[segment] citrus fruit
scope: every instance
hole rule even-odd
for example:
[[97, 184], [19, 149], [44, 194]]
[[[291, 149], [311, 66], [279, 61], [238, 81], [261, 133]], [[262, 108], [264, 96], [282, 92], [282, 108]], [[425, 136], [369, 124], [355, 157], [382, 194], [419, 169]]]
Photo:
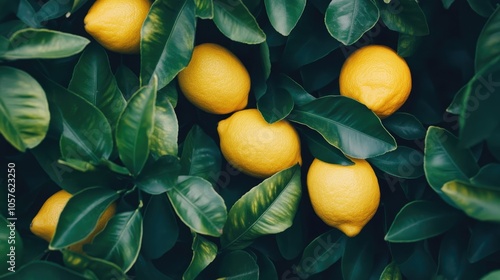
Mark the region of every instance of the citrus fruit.
[[198, 45], [194, 48], [191, 59], [187, 67], [178, 74], [178, 82], [181, 90], [187, 99], [197, 107], [207, 112], [214, 114], [226, 114], [243, 109], [247, 106], [251, 82], [249, 74], [247, 70], [240, 60], [231, 52], [225, 48], [219, 45], [210, 43], [206, 43]]
[[[33, 219], [30, 228], [31, 232], [50, 243], [54, 235], [59, 219], [61, 213], [69, 200], [73, 196], [65, 190], [60, 190], [51, 196], [46, 200]], [[70, 246], [69, 249], [74, 251], [81, 252], [84, 244], [90, 243], [97, 234], [102, 231], [109, 220], [114, 216], [116, 209], [115, 203], [112, 203], [100, 217], [94, 230], [87, 238]]]
[[151, 4], [150, 0], [97, 0], [91, 7], [84, 19], [85, 29], [93, 38], [103, 46], [108, 49], [115, 52], [127, 54], [131, 54], [138, 53], [140, 49], [141, 27], [149, 11]]
[[219, 122], [217, 129], [220, 137], [220, 145], [222, 153], [229, 163], [243, 172], [249, 175], [261, 178], [268, 177], [282, 170], [302, 162], [299, 136], [293, 126], [285, 120], [278, 121], [272, 124], [268, 124], [257, 109], [247, 109], [236, 112], [226, 119]]
[[377, 178], [371, 166], [366, 160], [358, 159], [351, 159], [355, 165], [346, 166], [327, 163], [315, 158], [308, 170], [307, 179], [307, 185], [311, 203], [315, 212], [321, 220], [327, 224], [340, 230], [350, 237], [356, 236], [374, 215], [378, 208], [380, 200], [380, 191]]
[[365, 105], [381, 118], [384, 118], [392, 114], [400, 108], [405, 102], [409, 96], [412, 86], [412, 80], [410, 70], [405, 60], [394, 51], [388, 47], [379, 45], [368, 45], [357, 50], [346, 59], [341, 69], [339, 80], [340, 94], [354, 99]]

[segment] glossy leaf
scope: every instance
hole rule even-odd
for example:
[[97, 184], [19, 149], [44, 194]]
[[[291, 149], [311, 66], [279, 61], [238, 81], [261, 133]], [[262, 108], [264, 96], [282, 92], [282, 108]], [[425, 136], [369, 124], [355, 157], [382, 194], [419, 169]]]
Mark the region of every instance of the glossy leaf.
[[483, 280], [496, 280], [500, 278], [500, 270], [496, 270], [494, 271], [493, 271], [489, 273], [480, 279]]
[[477, 72], [490, 63], [495, 57], [500, 56], [500, 52], [497, 47], [500, 43], [500, 8], [496, 8], [495, 12], [491, 15], [482, 30], [477, 41], [475, 57], [475, 68], [476, 72]]
[[193, 240], [192, 246], [193, 254], [192, 260], [189, 266], [184, 273], [182, 278], [185, 280], [195, 279], [201, 271], [202, 271], [216, 258], [218, 249], [217, 245], [203, 237], [201, 235], [195, 234]]
[[379, 19], [380, 13], [374, 2], [369, 0], [341, 0], [339, 1], [331, 1], [326, 11], [325, 18], [325, 22], [329, 33], [336, 39], [346, 45], [351, 45], [360, 39], [363, 35], [366, 32], [374, 26]]
[[111, 262], [104, 260], [96, 258], [91, 257], [87, 255], [74, 252], [70, 250], [62, 250], [63, 260], [65, 266], [69, 267], [76, 271], [79, 271], [84, 273], [90, 271], [99, 279], [125, 279], [126, 277], [125, 273], [115, 264]]
[[241, 0], [218, 0], [214, 2], [214, 15], [213, 20], [218, 29], [227, 37], [231, 40], [247, 44], [258, 44], [264, 42], [266, 38], [265, 34], [259, 26], [256, 20], [245, 5], [243, 4]]
[[483, 0], [467, 0], [470, 6], [475, 12], [481, 16], [486, 17], [490, 16], [493, 11], [494, 13], [495, 8], [491, 0], [481, 1]]
[[398, 41], [397, 50], [398, 55], [404, 58], [407, 57], [414, 55], [417, 50], [421, 40], [420, 37], [417, 36], [400, 33], [398, 37]]
[[380, 277], [380, 280], [401, 280], [403, 279], [399, 268], [398, 265], [394, 262], [392, 262], [386, 266], [383, 271]]
[[82, 54], [74, 69], [72, 78], [69, 84], [68, 89], [82, 97], [101, 110], [113, 128], [116, 124], [119, 116], [127, 104], [121, 93], [114, 76], [110, 68], [108, 57], [103, 48], [94, 44], [90, 44]]
[[306, 4], [306, 0], [295, 0], [291, 1], [281, 0], [276, 1], [268, 0], [264, 0], [265, 6], [268, 17], [274, 29], [284, 36], [288, 36], [297, 23], [301, 16], [305, 8]]
[[343, 279], [347, 280], [366, 279], [368, 278], [373, 268], [375, 259], [375, 244], [374, 239], [370, 232], [365, 229], [361, 233], [353, 238], [348, 238], [345, 247], [341, 262], [341, 268]]
[[117, 69], [115, 75], [116, 82], [118, 87], [126, 100], [129, 100], [132, 95], [139, 89], [139, 85], [140, 83], [139, 79], [131, 69], [124, 64], [120, 64]]
[[86, 238], [93, 232], [97, 225], [99, 219], [105, 211], [119, 196], [117, 192], [111, 189], [96, 187], [92, 187], [83, 190], [73, 195], [69, 200], [60, 215], [54, 235], [49, 246], [50, 249], [61, 249], [78, 242]]
[[500, 222], [500, 190], [483, 189], [472, 185], [468, 183], [456, 180], [444, 184], [442, 190], [455, 204], [458, 208], [463, 210], [470, 217], [483, 221], [493, 221]]
[[178, 216], [189, 228], [198, 233], [217, 237], [221, 235], [225, 223], [227, 218], [227, 212], [225, 202], [213, 188], [209, 182], [199, 177], [191, 176], [179, 176], [179, 179], [175, 187], [167, 192], [168, 196], [173, 207]]
[[140, 208], [134, 211], [122, 212], [115, 215], [108, 223], [104, 230], [96, 236], [92, 244], [86, 246], [85, 251], [91, 256], [107, 260], [115, 264], [125, 272], [129, 270], [135, 262], [139, 254], [143, 231], [143, 222]]
[[116, 132], [116, 143], [120, 158], [124, 164], [130, 171], [133, 175], [138, 175], [141, 171], [148, 157], [150, 149], [150, 139], [153, 132], [154, 125], [155, 103], [157, 91], [156, 79], [154, 79], [153, 85], [149, 85], [141, 88], [134, 94], [128, 102], [118, 121]]
[[58, 18], [66, 14], [71, 10], [72, 6], [72, 1], [63, 1], [65, 2], [58, 0], [50, 0], [43, 4], [43, 5], [37, 12], [35, 16], [35, 17], [38, 22], [45, 22], [49, 20]]
[[239, 250], [237, 251], [230, 252], [221, 259], [220, 267], [218, 271], [219, 278], [216, 279], [223, 279], [254, 280], [259, 278], [259, 268], [254, 258], [248, 253], [244, 251]]
[[151, 80], [156, 75], [158, 79], [158, 88], [160, 89], [167, 85], [189, 62], [194, 46], [194, 39], [196, 22], [195, 11], [195, 4], [193, 0], [170, 1], [166, 0], [154, 1], [149, 13], [143, 24], [141, 32], [141, 63], [140, 75], [141, 85], [149, 84]]
[[347, 240], [346, 236], [336, 229], [332, 229], [322, 234], [309, 243], [304, 250], [301, 258], [296, 268], [299, 275], [310, 275], [319, 273], [327, 269], [341, 258], [344, 253], [345, 245]]
[[467, 250], [467, 258], [470, 263], [476, 263], [480, 261], [494, 253], [500, 251], [500, 224], [496, 223], [478, 222], [471, 227], [471, 234]]
[[[410, 277], [415, 277], [415, 279], [431, 279], [435, 277], [437, 272], [437, 265], [430, 251], [429, 244], [427, 241], [420, 241], [420, 242], [400, 244], [391, 243], [391, 255], [399, 257], [397, 262], [403, 277], [409, 278]], [[401, 254], [404, 254], [404, 260], [401, 260]]]
[[59, 31], [44, 29], [38, 29], [28, 28], [17, 31], [9, 38], [10, 44], [9, 49], [5, 52], [1, 54], [0, 58], [8, 60], [25, 59], [50, 59], [67, 57], [81, 52], [90, 41], [83, 37], [68, 33], [64, 33]]
[[15, 273], [9, 273], [0, 276], [0, 279], [8, 280], [23, 279], [35, 279], [39, 278], [44, 279], [65, 279], [84, 280], [89, 279], [83, 275], [63, 266], [51, 261], [40, 260], [36, 260], [28, 263], [24, 265], [17, 269]]
[[443, 6], [445, 9], [449, 9], [454, 2], [456, 0], [442, 0]]
[[445, 232], [455, 225], [462, 217], [458, 211], [444, 204], [437, 202], [418, 200], [409, 203], [402, 208], [396, 216], [384, 239], [390, 242], [415, 242], [439, 235]]
[[438, 275], [442, 275], [446, 279], [473, 279], [477, 277], [475, 269], [467, 259], [466, 252], [467, 244], [463, 241], [468, 238], [468, 231], [463, 228], [457, 227], [452, 229], [445, 234], [441, 240], [439, 251], [439, 264]]
[[273, 81], [275, 84], [276, 88], [285, 90], [290, 94], [295, 104], [299, 106], [304, 105], [309, 102], [315, 100], [316, 98], [310, 94], [298, 83], [288, 76], [280, 73]]
[[155, 195], [161, 194], [172, 189], [175, 185], [177, 181], [177, 178], [180, 172], [180, 168], [179, 158], [172, 156], [163, 156], [158, 159], [152, 163], [147, 165], [141, 173], [137, 176], [136, 183], [139, 189], [150, 194]]
[[406, 34], [417, 36], [429, 35], [429, 30], [424, 12], [421, 9], [418, 2], [413, 0], [399, 0], [401, 1], [396, 1], [386, 4], [381, 1], [376, 1], [380, 10], [380, 16], [385, 25], [391, 30]]
[[383, 155], [368, 159], [369, 162], [381, 170], [393, 176], [400, 178], [411, 179], [415, 179], [420, 177], [424, 175], [423, 164], [423, 159], [424, 157], [422, 152], [412, 148], [404, 146], [398, 146], [396, 150], [390, 152]]
[[82, 172], [94, 171], [96, 168], [94, 165], [88, 162], [76, 159], [68, 159], [64, 160], [58, 160], [58, 163], [79, 171]]
[[178, 140], [178, 134], [179, 126], [176, 114], [172, 105], [167, 97], [158, 92], [158, 97], [156, 102], [154, 119], [154, 126], [153, 133], [151, 137], [151, 153], [157, 157], [168, 155], [177, 156], [178, 152], [178, 148], [177, 144]]
[[302, 192], [300, 180], [300, 167], [296, 166], [286, 169], [266, 179], [261, 183], [253, 188], [240, 198], [231, 208], [228, 215], [228, 219], [221, 237], [222, 249], [239, 249], [244, 248], [251, 244], [255, 238], [265, 235], [278, 233], [283, 231], [290, 227], [298, 207]]
[[214, 5], [213, 0], [195, 0], [196, 10], [196, 16], [203, 19], [212, 19], [214, 15]]
[[293, 100], [290, 94], [285, 90], [277, 87], [271, 83], [268, 83], [267, 90], [265, 94], [259, 99], [257, 103], [257, 107], [259, 111], [267, 122], [271, 124], [279, 121], [285, 118], [292, 110], [294, 106]]
[[384, 126], [391, 132], [400, 137], [406, 140], [413, 140], [420, 139], [425, 137], [426, 131], [421, 122], [414, 116], [407, 113], [397, 112], [382, 120]]
[[485, 188], [489, 188], [493, 189], [500, 190], [500, 163], [489, 163], [491, 164], [484, 165], [475, 176], [470, 179], [470, 182], [475, 185]]
[[300, 204], [291, 226], [283, 232], [276, 234], [276, 244], [281, 255], [284, 259], [288, 260], [292, 260], [300, 256], [307, 244], [308, 230], [306, 229], [307, 225], [306, 217], [302, 206]]
[[329, 143], [317, 132], [313, 130], [307, 129], [299, 129], [300, 134], [302, 138], [306, 142], [309, 149], [314, 158], [318, 158], [322, 161], [329, 163], [345, 165], [353, 165], [354, 163], [337, 148], [333, 146]]
[[344, 153], [349, 156], [357, 158], [368, 158], [384, 154], [396, 148], [396, 143], [394, 139], [385, 129], [382, 125], [379, 118], [370, 110], [365, 106], [352, 99], [341, 96], [326, 96], [315, 100], [294, 109], [288, 118], [292, 121], [305, 125], [317, 131], [332, 145], [338, 148]]
[[267, 89], [267, 83], [271, 73], [270, 49], [267, 41], [266, 41], [252, 48], [256, 52], [255, 56], [258, 56], [259, 59], [254, 59], [250, 62], [249, 69], [251, 79], [252, 83], [252, 90], [256, 99], [258, 100], [266, 93]]
[[49, 127], [50, 118], [49, 105], [44, 90], [38, 82], [26, 72], [18, 69], [6, 66], [0, 66], [0, 84], [2, 84], [2, 93], [0, 96], [0, 106], [1, 110], [0, 117], [0, 132], [7, 141], [18, 150], [23, 152], [27, 149], [36, 147], [45, 137]]
[[459, 147], [458, 140], [455, 136], [446, 130], [438, 127], [431, 126], [428, 130], [425, 140], [424, 163], [424, 169], [426, 178], [429, 184], [435, 192], [439, 194], [442, 199], [454, 207], [455, 203], [447, 196], [441, 190], [444, 184], [452, 180], [461, 180], [466, 181], [478, 172], [479, 168], [470, 150]]
[[259, 279], [274, 280], [279, 280], [278, 273], [274, 264], [270, 257], [264, 254], [257, 254], [257, 264], [259, 268]]

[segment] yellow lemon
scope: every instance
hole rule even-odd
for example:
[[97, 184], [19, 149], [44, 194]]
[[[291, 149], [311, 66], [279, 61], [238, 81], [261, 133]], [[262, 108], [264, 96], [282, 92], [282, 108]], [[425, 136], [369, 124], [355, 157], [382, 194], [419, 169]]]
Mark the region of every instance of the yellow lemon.
[[249, 175], [261, 178], [269, 177], [277, 172], [302, 162], [299, 136], [291, 124], [285, 120], [278, 121], [272, 124], [268, 124], [257, 109], [246, 109], [233, 114], [228, 118], [219, 122], [217, 129], [220, 137], [220, 145], [222, 153], [229, 163]]
[[[33, 219], [30, 228], [31, 232], [41, 238], [49, 242], [52, 240], [59, 220], [60, 215], [67, 203], [72, 196], [71, 194], [64, 190], [60, 190], [47, 199], [39, 210], [39, 211]], [[100, 217], [94, 230], [87, 238], [77, 243], [70, 246], [69, 249], [74, 251], [81, 252], [84, 244], [91, 243], [96, 234], [102, 231], [109, 220], [114, 216], [116, 209], [115, 203], [112, 203]]]
[[249, 93], [251, 84], [249, 73], [243, 64], [235, 55], [225, 48], [219, 45], [210, 43], [205, 43], [195, 47], [192, 54], [192, 57], [187, 67], [178, 74], [178, 82], [181, 90], [188, 100], [197, 107], [207, 112], [214, 114], [226, 114], [243, 109], [247, 106]]
[[120, 53], [131, 54], [138, 53], [140, 49], [141, 27], [149, 11], [151, 4], [150, 0], [97, 0], [91, 7], [84, 19], [85, 29], [96, 41], [109, 50]]
[[307, 178], [307, 185], [311, 203], [316, 214], [328, 225], [337, 228], [350, 237], [356, 236], [375, 214], [378, 208], [380, 200], [380, 191], [377, 178], [371, 166], [366, 160], [358, 159], [351, 159], [355, 165], [345, 166], [327, 163], [318, 159], [314, 159], [308, 171]]
[[340, 94], [352, 98], [364, 104], [380, 117], [384, 118], [392, 114], [400, 108], [405, 102], [409, 96], [412, 86], [412, 80], [410, 70], [405, 60], [399, 56], [396, 52], [386, 46], [376, 45], [368, 45], [357, 50], [347, 58], [342, 67], [339, 79]]

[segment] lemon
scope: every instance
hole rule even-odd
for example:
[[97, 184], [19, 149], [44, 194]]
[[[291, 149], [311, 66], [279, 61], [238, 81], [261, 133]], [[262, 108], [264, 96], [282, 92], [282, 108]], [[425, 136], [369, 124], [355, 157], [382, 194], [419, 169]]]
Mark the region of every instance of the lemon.
[[369, 45], [356, 50], [353, 54], [348, 57], [342, 66], [339, 79], [340, 94], [354, 99], [365, 105], [381, 118], [384, 118], [392, 114], [400, 108], [405, 102], [409, 96], [412, 86], [411, 72], [405, 60], [399, 56], [396, 52], [386, 46], [376, 45]]
[[84, 19], [85, 29], [96, 41], [109, 50], [120, 53], [129, 54], [138, 53], [140, 49], [141, 27], [149, 11], [151, 4], [150, 0], [97, 0], [91, 7]]
[[380, 200], [380, 191], [378, 181], [372, 168], [367, 161], [360, 159], [351, 159], [355, 165], [345, 166], [327, 163], [318, 159], [314, 159], [308, 170], [307, 179], [307, 185], [311, 203], [316, 214], [327, 224], [340, 230], [350, 237], [356, 236], [375, 214], [378, 208]]
[[[46, 200], [33, 219], [30, 228], [31, 232], [50, 243], [54, 235], [59, 219], [61, 213], [69, 200], [73, 196], [65, 190], [60, 190], [51, 196]], [[82, 252], [83, 245], [90, 243], [97, 234], [102, 231], [109, 220], [114, 216], [116, 209], [115, 203], [112, 203], [100, 217], [94, 230], [87, 238], [69, 247], [70, 250], [78, 252]]]
[[198, 45], [194, 48], [191, 59], [187, 67], [178, 74], [178, 81], [180, 89], [188, 100], [197, 107], [207, 112], [214, 114], [226, 114], [243, 109], [247, 106], [249, 93], [251, 84], [249, 73], [240, 60], [231, 52], [225, 48], [219, 45], [210, 43], [206, 43]]
[[226, 119], [219, 122], [217, 129], [220, 137], [220, 145], [222, 153], [229, 163], [249, 175], [261, 178], [269, 177], [277, 172], [290, 167], [298, 163], [302, 164], [300, 141], [298, 134], [291, 124], [285, 120], [278, 121], [272, 124], [268, 124], [257, 109], [247, 109], [236, 112]]

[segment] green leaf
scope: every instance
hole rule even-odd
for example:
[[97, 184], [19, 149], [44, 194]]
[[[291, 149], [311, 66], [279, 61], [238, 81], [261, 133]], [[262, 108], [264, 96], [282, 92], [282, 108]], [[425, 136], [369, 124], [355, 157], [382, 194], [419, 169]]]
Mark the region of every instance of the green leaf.
[[132, 95], [139, 89], [140, 82], [139, 79], [131, 69], [123, 64], [120, 64], [117, 69], [115, 75], [116, 82], [119, 89], [122, 93], [126, 100], [129, 100]]
[[298, 83], [288, 76], [282, 73], [280, 73], [273, 82], [274, 82], [277, 89], [282, 89], [288, 92], [291, 96], [295, 104], [299, 106], [304, 105], [309, 102], [315, 100], [316, 98], [310, 94]]
[[176, 114], [172, 105], [169, 100], [165, 95], [158, 92], [158, 97], [156, 101], [154, 120], [154, 129], [151, 138], [151, 153], [156, 157], [168, 155], [177, 156], [178, 154], [178, 134], [179, 126]]
[[470, 263], [476, 263], [491, 255], [496, 252], [500, 251], [500, 224], [496, 223], [478, 222], [471, 227], [471, 236], [468, 244], [467, 253], [467, 258]]
[[391, 253], [398, 264], [400, 270], [404, 277], [409, 278], [415, 277], [415, 279], [432, 279], [436, 276], [437, 266], [429, 247], [427, 240], [418, 242], [401, 244], [394, 243], [390, 243]]
[[45, 137], [49, 127], [50, 118], [49, 105], [44, 90], [36, 80], [27, 73], [18, 69], [6, 66], [0, 66], [0, 83], [2, 86], [2, 93], [0, 96], [0, 132], [7, 141], [18, 150], [23, 152], [27, 149], [36, 147]]
[[238, 250], [230, 252], [222, 257], [220, 265], [218, 272], [219, 277], [216, 279], [223, 280], [254, 280], [259, 279], [259, 268], [254, 258], [248, 253], [244, 251]]
[[489, 17], [494, 11], [496, 9], [491, 0], [467, 0], [470, 6], [475, 12], [481, 16], [485, 17]]
[[497, 160], [498, 161], [500, 161], [500, 123], [499, 125], [490, 135], [487, 139], [487, 144], [488, 148], [491, 153]]
[[463, 210], [470, 217], [483, 221], [493, 221], [500, 222], [500, 190], [483, 189], [462, 181], [454, 180], [443, 185], [442, 192], [446, 195], [455, 203], [458, 208]]
[[214, 2], [214, 15], [213, 20], [218, 29], [228, 38], [234, 41], [246, 44], [259, 44], [265, 41], [266, 35], [259, 26], [256, 20], [245, 5], [243, 4], [241, 0], [218, 0]]
[[222, 234], [222, 230], [227, 219], [227, 212], [224, 200], [220, 196], [213, 188], [209, 182], [199, 177], [191, 176], [179, 176], [179, 179], [175, 187], [167, 192], [169, 198], [175, 211], [180, 219], [191, 229], [198, 233], [217, 237]]
[[394, 139], [385, 129], [382, 125], [380, 119], [370, 110], [365, 106], [354, 100], [343, 96], [324, 96], [294, 109], [287, 119], [305, 125], [317, 131], [332, 145], [338, 148], [347, 155], [356, 158], [368, 158], [384, 154], [396, 148], [396, 143]]
[[157, 91], [156, 77], [153, 84], [140, 88], [131, 98], [128, 102], [118, 121], [116, 132], [116, 143], [120, 158], [124, 164], [134, 175], [138, 175], [141, 171], [148, 157], [150, 149], [150, 139], [153, 132], [154, 125], [155, 103]]
[[371, 29], [375, 25], [379, 18], [380, 14], [379, 10], [373, 1], [369, 0], [341, 0], [337, 1], [331, 1], [326, 11], [325, 18], [326, 26], [330, 35], [345, 45], [351, 45], [360, 39], [364, 33]]
[[307, 237], [307, 224], [306, 217], [303, 210], [305, 208], [300, 204], [291, 226], [283, 232], [276, 234], [276, 242], [279, 251], [282, 257], [287, 260], [292, 260], [298, 257], [303, 251], [308, 242]]
[[152, 261], [146, 259], [141, 255], [140, 254], [134, 266], [135, 272], [135, 276], [139, 279], [145, 279], [166, 280], [174, 280], [164, 274], [154, 265]]
[[137, 176], [136, 183], [139, 189], [150, 194], [155, 195], [161, 194], [172, 189], [175, 185], [177, 181], [177, 178], [180, 172], [180, 168], [179, 158], [172, 156], [163, 156], [158, 159], [152, 163], [147, 165], [141, 173]]
[[217, 245], [198, 234], [194, 234], [192, 246], [193, 254], [192, 260], [189, 266], [184, 273], [182, 279], [185, 280], [195, 279], [201, 271], [202, 271], [216, 258], [218, 249]]
[[76, 271], [84, 273], [90, 271], [96, 276], [100, 279], [126, 279], [125, 273], [115, 264], [108, 261], [96, 258], [91, 257], [87, 255], [78, 253], [66, 249], [62, 250], [63, 260], [65, 266], [69, 267]]
[[310, 275], [320, 273], [327, 269], [341, 258], [344, 253], [345, 245], [347, 240], [346, 236], [336, 229], [332, 229], [322, 234], [309, 243], [304, 250], [301, 258], [296, 268], [299, 275]]
[[39, 29], [28, 28], [17, 31], [9, 38], [10, 44], [9, 48], [5, 53], [1, 54], [0, 58], [8, 60], [25, 59], [48, 59], [61, 58], [71, 56], [81, 52], [90, 41], [84, 37], [52, 30], [44, 29]]
[[196, 16], [203, 19], [212, 19], [214, 15], [214, 5], [213, 0], [195, 0], [196, 10]]
[[8, 280], [23, 279], [60, 279], [83, 280], [88, 280], [88, 278], [83, 275], [76, 272], [72, 270], [62, 266], [52, 261], [37, 260], [28, 263], [22, 266], [14, 273], [7, 273], [1, 276], [0, 275], [0, 279]]
[[498, 176], [500, 173], [500, 163], [489, 163], [491, 164], [484, 165], [475, 176], [470, 179], [470, 182], [475, 185], [485, 188], [491, 188], [495, 190], [500, 190], [500, 177]]
[[302, 192], [300, 177], [300, 167], [296, 164], [295, 166], [281, 171], [266, 179], [261, 183], [253, 188], [245, 194], [233, 205], [228, 214], [228, 220], [225, 226], [221, 239], [222, 248], [234, 250], [244, 248], [251, 244], [255, 238], [265, 235], [279, 233], [290, 227], [298, 207]]
[[323, 88], [330, 84], [339, 77], [340, 71], [343, 63], [345, 59], [344, 53], [340, 52], [332, 52], [326, 56], [316, 61], [309, 64], [303, 66], [300, 70], [300, 74], [302, 79], [302, 83], [304, 87], [307, 91], [312, 92]]
[[409, 57], [415, 54], [421, 41], [420, 37], [414, 36], [416, 35], [412, 35], [401, 33], [398, 36], [397, 52], [399, 56], [404, 57]]
[[380, 16], [383, 22], [387, 27], [389, 29], [400, 33], [417, 36], [429, 35], [429, 30], [424, 12], [421, 9], [418, 2], [414, 0], [399, 0], [386, 4], [381, 1], [376, 1], [380, 10]]
[[259, 279], [264, 280], [279, 280], [278, 273], [274, 264], [271, 260], [270, 257], [262, 253], [257, 253], [257, 264], [259, 268]]
[[406, 140], [413, 140], [420, 139], [425, 137], [426, 131], [421, 122], [413, 115], [407, 113], [397, 112], [382, 120], [384, 126], [391, 132], [400, 137]]
[[199, 126], [194, 125], [188, 133], [183, 144], [181, 159], [181, 174], [186, 175], [198, 176], [212, 183], [217, 182], [221, 166], [222, 157], [218, 146], [210, 136], [208, 136]]
[[156, 0], [152, 5], [148, 15], [143, 24], [141, 32], [141, 62], [140, 77], [141, 85], [149, 84], [152, 78], [156, 75], [158, 79], [158, 88], [160, 89], [167, 85], [189, 62], [194, 46], [194, 41], [196, 21], [195, 12], [195, 5], [193, 0], [170, 1], [166, 0]]
[[73, 195], [69, 200], [61, 213], [53, 238], [49, 245], [50, 250], [61, 249], [78, 242], [86, 238], [94, 231], [101, 216], [105, 211], [119, 196], [117, 192], [111, 189], [99, 187], [92, 187], [83, 190]]
[[341, 267], [343, 279], [347, 280], [368, 279], [373, 268], [375, 259], [375, 251], [374, 253], [375, 245], [374, 238], [371, 231], [364, 229], [360, 234], [347, 240], [341, 262]]
[[267, 88], [267, 81], [270, 76], [271, 72], [271, 68], [270, 53], [269, 46], [267, 41], [266, 41], [252, 48], [256, 53], [255, 56], [258, 56], [259, 59], [252, 59], [249, 66], [249, 70], [252, 83], [252, 90], [256, 99], [260, 99], [266, 92]]
[[38, 22], [42, 23], [47, 21], [50, 20], [58, 18], [66, 14], [71, 10], [72, 6], [72, 1], [63, 1], [65, 2], [58, 0], [50, 0], [46, 2], [45, 2], [42, 7], [38, 10], [35, 16], [35, 18]]
[[398, 263], [392, 262], [385, 267], [379, 279], [382, 280], [401, 280], [403, 279], [399, 268], [397, 264]]
[[456, 0], [442, 0], [443, 6], [445, 9], [449, 9], [451, 6], [455, 1]]
[[480, 170], [470, 150], [459, 147], [458, 140], [453, 134], [442, 128], [431, 126], [428, 130], [425, 140], [424, 163], [424, 169], [426, 178], [429, 184], [435, 192], [439, 194], [442, 199], [454, 207], [455, 203], [447, 196], [441, 190], [444, 184], [452, 180], [460, 180], [467, 181]]
[[445, 234], [441, 240], [439, 251], [439, 266], [438, 275], [442, 275], [446, 279], [477, 279], [476, 270], [467, 259], [466, 252], [467, 244], [463, 241], [468, 238], [468, 230], [462, 227], [456, 227]]
[[347, 165], [353, 165], [354, 163], [337, 148], [333, 146], [329, 143], [317, 132], [313, 130], [309, 129], [303, 129], [299, 128], [300, 135], [305, 141], [313, 157], [325, 162], [334, 164]]
[[143, 255], [149, 259], [157, 259], [169, 251], [175, 244], [179, 235], [179, 229], [174, 211], [171, 206], [166, 194], [151, 196], [144, 213], [143, 224], [144, 230], [141, 249]]
[[81, 172], [84, 172], [93, 171], [97, 168], [94, 165], [88, 162], [76, 159], [67, 159], [65, 160], [58, 160], [58, 163], [72, 168]]
[[74, 69], [72, 78], [69, 84], [68, 89], [82, 97], [102, 111], [110, 123], [111, 127], [115, 127], [119, 116], [122, 111], [126, 106], [126, 102], [121, 93], [110, 67], [108, 57], [104, 49], [96, 44], [90, 44], [82, 54]]
[[445, 232], [455, 225], [462, 217], [458, 211], [442, 203], [430, 201], [416, 200], [405, 205], [396, 216], [384, 239], [390, 242], [415, 242], [436, 236]]
[[400, 178], [411, 179], [415, 179], [420, 177], [424, 175], [423, 165], [423, 161], [424, 157], [421, 151], [409, 147], [403, 146], [398, 146], [396, 150], [390, 152], [383, 155], [368, 159], [369, 162], [381, 170], [393, 176]]
[[88, 0], [73, 0], [73, 5], [71, 11], [71, 13], [73, 13], [83, 6]]
[[96, 236], [92, 244], [85, 247], [85, 251], [91, 256], [107, 260], [115, 264], [125, 272], [127, 272], [134, 264], [139, 254], [143, 231], [143, 219], [139, 208], [134, 211], [121, 212], [115, 215], [108, 223], [104, 230]]
[[[476, 72], [477, 72], [489, 64], [492, 60], [500, 55], [500, 51], [497, 49], [500, 44], [500, 8], [497, 8], [494, 13], [490, 16], [488, 20], [484, 26], [480, 34], [476, 44], [475, 61], [475, 68]], [[483, 2], [489, 2], [488, 0]]]
[[271, 124], [279, 121], [285, 118], [292, 110], [294, 106], [294, 102], [290, 94], [285, 90], [281, 88], [277, 88], [272, 82], [272, 79], [268, 83], [266, 92], [257, 102], [257, 107], [259, 111], [267, 122]]
[[493, 271], [489, 273], [480, 279], [483, 280], [496, 280], [500, 279], [500, 270], [496, 270], [494, 271]]
[[282, 0], [265, 0], [264, 2], [267, 14], [270, 21], [275, 30], [284, 36], [288, 36], [299, 20], [305, 8], [306, 4], [306, 0], [294, 0], [290, 1]]

